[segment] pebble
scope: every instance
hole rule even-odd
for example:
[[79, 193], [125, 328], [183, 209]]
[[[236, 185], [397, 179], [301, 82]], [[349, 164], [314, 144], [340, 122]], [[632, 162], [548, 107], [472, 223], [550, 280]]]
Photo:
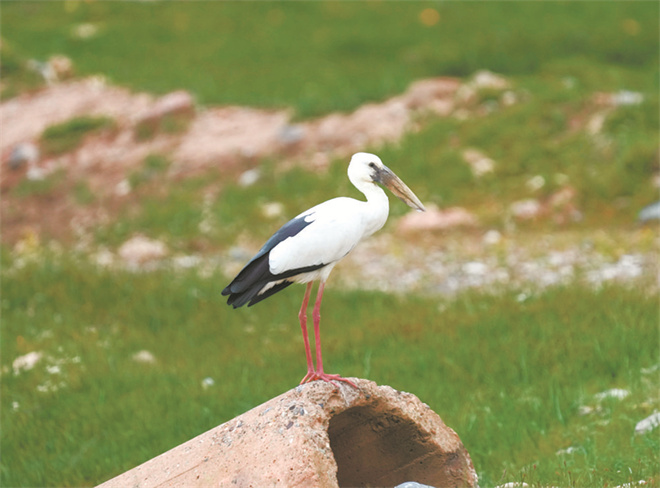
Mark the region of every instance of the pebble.
[[258, 168], [254, 168], [246, 171], [241, 174], [239, 178], [238, 182], [241, 187], [248, 187], [254, 185], [261, 177], [261, 173]]
[[150, 352], [146, 350], [141, 350], [132, 356], [133, 361], [140, 363], [147, 364], [152, 364], [156, 363], [156, 359], [154, 355]]
[[27, 142], [29, 143], [20, 143], [14, 147], [9, 157], [8, 163], [9, 169], [15, 170], [26, 164], [31, 166], [39, 160], [39, 149], [35, 144]]

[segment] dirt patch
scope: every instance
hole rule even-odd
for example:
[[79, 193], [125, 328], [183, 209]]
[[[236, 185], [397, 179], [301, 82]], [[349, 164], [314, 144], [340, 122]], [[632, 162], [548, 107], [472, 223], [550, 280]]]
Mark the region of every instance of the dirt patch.
[[[265, 157], [276, 157], [286, 164], [305, 164], [324, 169], [333, 158], [345, 157], [360, 150], [399, 140], [405, 133], [419, 129], [419, 113], [449, 116], [455, 108], [455, 93], [462, 84], [457, 80], [444, 77], [414, 82], [405, 93], [376, 104], [368, 104], [350, 113], [336, 113], [317, 119], [299, 123], [292, 123], [292, 112], [285, 110], [276, 111], [234, 106], [204, 108], [196, 107], [192, 96], [183, 90], [160, 97], [108, 85], [100, 76], [57, 84], [0, 103], [0, 125], [3, 129], [0, 151], [3, 168], [0, 183], [3, 197], [0, 208], [3, 219], [3, 242], [13, 243], [28, 231], [60, 239], [72, 234], [76, 221], [92, 225], [96, 219], [111, 219], [131, 201], [130, 175], [141, 168], [148, 156], [158, 154], [172, 160], [166, 177], [173, 179], [201, 174], [214, 168], [224, 177], [233, 179], [248, 166]], [[75, 149], [55, 157], [39, 152], [39, 139], [46, 128], [83, 116], [108, 117], [114, 121], [114, 131], [86, 136]], [[16, 189], [22, 182], [47, 180], [56, 173], [65, 177], [45, 194], [16, 196]], [[78, 182], [84, 182], [99, 205], [79, 205], [70, 194]], [[15, 156], [20, 145], [31, 147], [31, 156], [23, 161]]]

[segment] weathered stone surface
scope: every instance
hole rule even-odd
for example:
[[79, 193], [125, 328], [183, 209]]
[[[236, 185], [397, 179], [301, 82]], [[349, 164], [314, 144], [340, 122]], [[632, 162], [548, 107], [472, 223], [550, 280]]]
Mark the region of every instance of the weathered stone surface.
[[125, 473], [102, 484], [101, 488], [128, 487], [206, 487], [215, 486], [260, 487], [276, 486], [289, 487], [392, 486], [411, 481], [438, 487], [477, 486], [477, 477], [468, 454], [456, 433], [442, 422], [439, 416], [412, 394], [398, 391], [366, 380], [351, 378], [358, 386], [358, 390], [342, 383], [337, 390], [330, 384], [318, 381], [299, 386]]

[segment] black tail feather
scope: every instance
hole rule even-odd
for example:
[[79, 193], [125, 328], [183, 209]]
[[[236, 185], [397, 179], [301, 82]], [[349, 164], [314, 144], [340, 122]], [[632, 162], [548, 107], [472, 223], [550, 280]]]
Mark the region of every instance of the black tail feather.
[[[310, 266], [289, 271], [274, 276], [270, 271], [268, 262], [269, 256], [269, 252], [257, 257], [251, 261], [245, 266], [228, 286], [224, 288], [221, 294], [228, 297], [227, 303], [235, 308], [245, 305], [251, 306], [265, 299], [291, 285], [295, 281], [287, 280], [287, 279], [302, 273], [313, 271], [323, 267], [325, 264]], [[259, 292], [269, 283], [281, 281], [262, 293]]]

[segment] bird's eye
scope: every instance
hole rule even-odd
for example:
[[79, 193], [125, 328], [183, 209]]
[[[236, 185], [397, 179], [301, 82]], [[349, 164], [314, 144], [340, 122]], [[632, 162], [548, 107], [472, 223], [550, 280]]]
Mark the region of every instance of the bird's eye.
[[369, 167], [373, 168], [371, 169], [376, 169], [376, 164], [374, 162], [370, 162], [369, 165]]

